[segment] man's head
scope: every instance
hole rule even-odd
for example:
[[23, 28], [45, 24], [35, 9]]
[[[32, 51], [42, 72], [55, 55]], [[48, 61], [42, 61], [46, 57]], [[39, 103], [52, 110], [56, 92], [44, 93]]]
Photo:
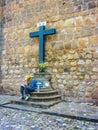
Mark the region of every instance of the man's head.
[[27, 76], [24, 78], [29, 79], [32, 77], [30, 75], [25, 75]]

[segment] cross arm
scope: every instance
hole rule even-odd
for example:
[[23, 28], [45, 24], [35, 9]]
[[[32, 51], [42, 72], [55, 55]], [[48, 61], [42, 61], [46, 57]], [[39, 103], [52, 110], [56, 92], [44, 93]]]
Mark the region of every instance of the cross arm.
[[44, 35], [47, 35], [56, 34], [56, 29], [52, 28], [53, 29], [44, 30]]
[[39, 32], [32, 32], [28, 35], [31, 37], [38, 37], [39, 36]]

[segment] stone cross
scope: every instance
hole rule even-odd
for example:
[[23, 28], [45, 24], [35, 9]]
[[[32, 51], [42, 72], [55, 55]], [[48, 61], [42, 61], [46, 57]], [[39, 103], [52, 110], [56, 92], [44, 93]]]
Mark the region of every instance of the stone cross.
[[44, 61], [44, 38], [46, 35], [55, 34], [56, 32], [56, 30], [55, 29], [51, 29], [45, 30], [45, 26], [40, 26], [39, 29], [39, 31], [35, 32], [31, 32], [30, 35], [31, 39], [33, 37], [39, 37], [39, 63], [43, 63]]

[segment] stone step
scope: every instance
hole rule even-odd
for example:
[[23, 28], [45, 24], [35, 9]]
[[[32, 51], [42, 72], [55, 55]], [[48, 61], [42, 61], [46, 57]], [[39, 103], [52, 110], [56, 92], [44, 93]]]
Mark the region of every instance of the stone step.
[[31, 96], [36, 97], [40, 97], [45, 96], [43, 97], [47, 96], [58, 95], [58, 91], [56, 90], [52, 90], [48, 91], [41, 91], [37, 92], [37, 91], [31, 93]]
[[29, 100], [29, 101], [36, 102], [43, 102], [52, 101], [56, 101], [61, 100], [61, 95], [57, 95], [49, 96], [48, 95], [45, 97], [41, 96], [43, 97], [35, 97], [31, 96]]
[[51, 87], [47, 87], [43, 88], [45, 87], [41, 88], [39, 92], [37, 92], [37, 90], [31, 93], [31, 96], [29, 100], [27, 101], [23, 100], [19, 99], [21, 100], [17, 99], [17, 100], [12, 99], [11, 102], [11, 103], [18, 104], [30, 105], [34, 107], [44, 108], [48, 108], [60, 102], [61, 100], [61, 94], [60, 96], [58, 90], [54, 89], [52, 89]]
[[45, 102], [32, 102], [28, 101], [30, 102], [24, 100], [20, 100], [19, 99], [15, 100], [11, 100], [11, 104], [15, 104], [22, 105], [31, 106], [37, 108], [41, 108], [46, 109], [60, 102], [62, 100], [57, 101]]
[[[49, 87], [47, 88], [43, 88], [45, 87], [41, 88], [38, 90], [43, 92], [44, 91], [52, 91], [53, 89]], [[37, 89], [36, 90], [37, 92]]]

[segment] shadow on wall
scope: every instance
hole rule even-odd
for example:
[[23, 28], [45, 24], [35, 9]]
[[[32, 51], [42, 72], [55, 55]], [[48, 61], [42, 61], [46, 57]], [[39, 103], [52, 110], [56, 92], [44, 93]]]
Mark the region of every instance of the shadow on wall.
[[[5, 0], [1, 0], [0, 3], [0, 11], [1, 9], [0, 14], [0, 84], [2, 83], [2, 72], [1, 68], [2, 62], [2, 51], [4, 47], [4, 32], [3, 34], [5, 21], [4, 17], [3, 6], [5, 6]], [[3, 92], [3, 87], [1, 87], [1, 85], [0, 86], [0, 93]]]

